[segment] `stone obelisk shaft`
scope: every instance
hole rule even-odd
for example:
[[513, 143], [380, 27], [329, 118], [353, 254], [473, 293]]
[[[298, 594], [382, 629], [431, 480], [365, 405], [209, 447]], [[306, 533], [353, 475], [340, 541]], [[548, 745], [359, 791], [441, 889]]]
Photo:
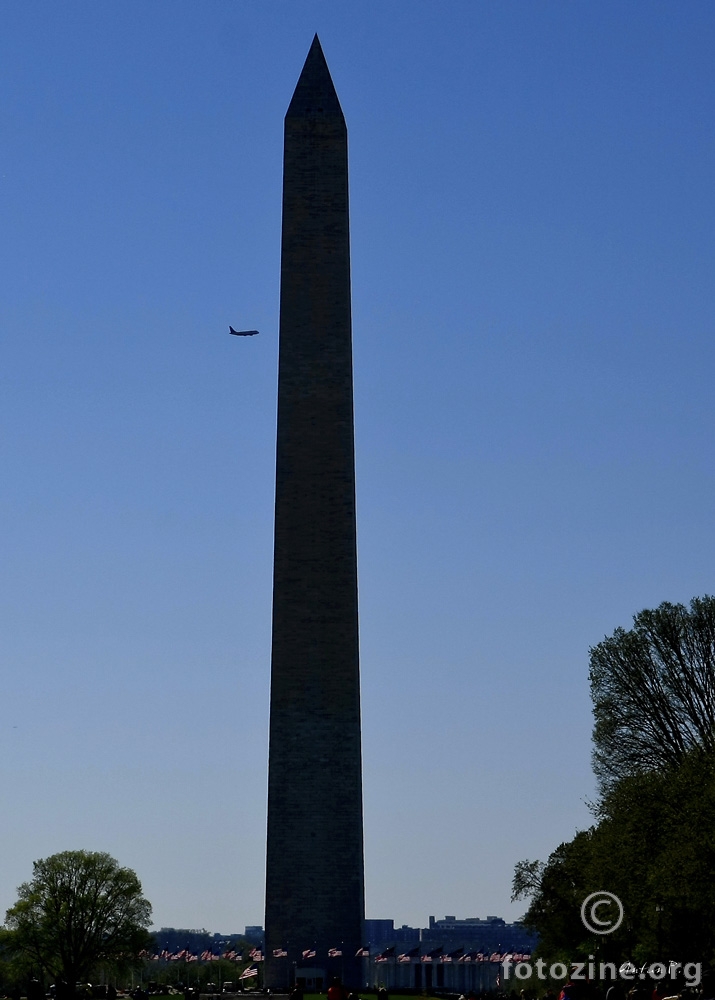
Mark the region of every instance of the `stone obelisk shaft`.
[[[364, 899], [352, 364], [347, 163], [347, 132], [343, 114], [316, 35], [285, 118], [273, 613], [266, 898], [266, 983], [275, 989], [289, 983], [294, 963], [320, 967], [359, 986], [354, 954], [361, 943]], [[342, 959], [326, 959], [329, 948], [342, 950]], [[302, 961], [302, 951], [315, 947], [316, 958]], [[274, 949], [287, 949], [288, 957], [273, 958]]]

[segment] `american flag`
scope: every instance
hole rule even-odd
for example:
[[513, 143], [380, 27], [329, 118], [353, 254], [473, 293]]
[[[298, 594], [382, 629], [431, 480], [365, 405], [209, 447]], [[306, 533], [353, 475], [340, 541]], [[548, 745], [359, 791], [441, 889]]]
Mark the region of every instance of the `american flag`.
[[278, 949], [274, 949], [272, 953], [274, 958], [287, 957], [288, 953], [287, 951], [281, 948], [276, 948]]
[[315, 958], [316, 953], [315, 949], [307, 949], [302, 952], [302, 956], [304, 960], [306, 959]]
[[362, 947], [357, 950], [355, 957], [369, 957], [369, 948], [365, 947]]
[[248, 979], [253, 977], [257, 977], [258, 973], [258, 969], [252, 966], [248, 968], [239, 976], [239, 980], [243, 980]]
[[328, 956], [332, 958], [338, 957], [342, 957], [343, 953], [341, 949], [335, 948], [330, 948], [328, 951]]

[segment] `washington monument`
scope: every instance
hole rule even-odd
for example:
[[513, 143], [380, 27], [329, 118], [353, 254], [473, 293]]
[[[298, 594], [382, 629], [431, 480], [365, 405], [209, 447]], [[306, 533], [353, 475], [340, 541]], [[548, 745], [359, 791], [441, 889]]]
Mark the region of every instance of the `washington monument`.
[[266, 985], [275, 990], [287, 986], [303, 965], [342, 977], [350, 986], [361, 986], [356, 952], [362, 943], [364, 895], [360, 709], [347, 150], [347, 128], [319, 41], [315, 36], [285, 117], [276, 485], [266, 891]]

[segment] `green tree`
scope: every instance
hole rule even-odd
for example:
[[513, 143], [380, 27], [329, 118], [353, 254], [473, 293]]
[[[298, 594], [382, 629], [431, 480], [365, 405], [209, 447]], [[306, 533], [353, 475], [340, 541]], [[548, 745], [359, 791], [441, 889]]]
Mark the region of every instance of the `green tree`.
[[689, 611], [684, 605], [664, 603], [654, 610], [645, 610], [634, 616], [634, 627], [629, 631], [620, 628], [590, 650], [590, 678], [594, 717], [593, 744], [593, 767], [602, 789], [606, 790], [621, 778], [654, 770], [664, 772], [677, 765], [694, 751], [715, 751], [715, 597], [693, 598]]
[[12, 932], [0, 926], [0, 997], [7, 995], [10, 990], [19, 986], [28, 979], [33, 968], [23, 961], [23, 957], [14, 952], [12, 945]]
[[[603, 961], [715, 960], [715, 597], [694, 598], [689, 607], [665, 603], [635, 616], [632, 631], [618, 630], [590, 651], [590, 676], [595, 724], [593, 765], [600, 785], [600, 799], [593, 807], [595, 824], [558, 847], [545, 862], [519, 862], [514, 873], [513, 899], [530, 899], [524, 922], [540, 934], [540, 953], [553, 960], [597, 954]], [[618, 930], [603, 936], [589, 934], [581, 919], [581, 905], [588, 895], [600, 891], [615, 893], [623, 904], [624, 918]]]
[[[540, 952], [552, 960], [598, 954], [601, 960], [668, 961], [715, 960], [715, 755], [697, 752], [666, 773], [655, 772], [623, 778], [612, 787], [597, 807], [597, 823], [557, 848], [544, 863], [522, 862], [516, 866], [513, 887], [513, 899], [530, 898], [524, 923], [540, 935]], [[616, 894], [624, 906], [624, 920], [616, 932], [602, 937], [590, 935], [581, 920], [580, 906], [589, 894], [604, 890]]]
[[6, 913], [6, 925], [10, 930], [13, 950], [27, 957], [52, 979], [63, 980], [73, 992], [76, 982], [87, 979], [100, 962], [115, 966], [131, 963], [150, 940], [147, 930], [151, 914], [151, 904], [143, 897], [140, 880], [131, 869], [123, 868], [105, 852], [67, 851], [33, 863], [33, 879], [18, 887], [18, 901]]

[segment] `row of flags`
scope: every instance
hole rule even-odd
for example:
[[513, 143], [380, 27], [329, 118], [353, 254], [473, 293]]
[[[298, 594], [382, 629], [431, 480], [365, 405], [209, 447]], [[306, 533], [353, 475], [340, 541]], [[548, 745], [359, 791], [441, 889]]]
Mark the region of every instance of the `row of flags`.
[[[393, 959], [400, 963], [410, 963], [414, 958], [423, 963], [439, 962], [446, 963], [458, 962], [462, 963], [481, 962], [502, 963], [508, 959], [514, 963], [529, 961], [531, 957], [530, 953], [513, 953], [465, 951], [463, 947], [445, 954], [441, 947], [422, 955], [420, 945], [409, 951], [396, 955], [396, 947], [393, 946], [375, 956], [373, 961], [380, 963]], [[231, 949], [218, 954], [208, 949], [197, 955], [186, 948], [175, 953], [164, 950], [156, 955], [145, 951], [140, 952], [139, 957], [152, 961], [210, 962], [222, 959], [237, 962], [243, 962], [242, 954]], [[248, 960], [254, 963], [265, 961], [261, 949], [253, 948], [248, 954]], [[309, 948], [302, 951], [302, 960], [308, 960], [316, 958], [316, 949]], [[327, 954], [328, 958], [338, 958], [343, 956], [343, 950], [339, 948], [329, 948]], [[288, 956], [288, 951], [282, 948], [277, 948], [272, 951], [273, 958], [283, 958]], [[370, 957], [369, 947], [360, 947], [354, 957]], [[238, 978], [249, 978], [257, 973], [257, 969], [252, 972], [248, 969]]]
[[[188, 949], [182, 949], [174, 954], [166, 949], [156, 955], [144, 950], [139, 953], [139, 957], [152, 961], [212, 962], [222, 959], [237, 962], [243, 961], [242, 954], [232, 949], [217, 954], [210, 950], [205, 950], [200, 954], [193, 953]], [[261, 949], [253, 948], [248, 956], [252, 963], [238, 977], [239, 981], [253, 978], [258, 976], [258, 969], [255, 963], [263, 960]]]
[[389, 948], [375, 957], [375, 963], [386, 962], [393, 958], [399, 963], [410, 963], [414, 958], [423, 963], [454, 963], [488, 962], [500, 964], [507, 960], [517, 963], [530, 960], [530, 953], [509, 953], [495, 952], [491, 953], [474, 951], [465, 952], [463, 947], [445, 954], [442, 947], [437, 948], [425, 954], [420, 954], [421, 948], [417, 946], [411, 950], [395, 956], [395, 947]]
[[[153, 954], [145, 950], [139, 952], [139, 957], [151, 961], [173, 961], [196, 962], [207, 962], [223, 960], [238, 962], [244, 961], [242, 953], [232, 950], [228, 950], [221, 953], [215, 953], [210, 950], [205, 950], [199, 954], [192, 952], [188, 949], [183, 949], [175, 953], [165, 950]], [[249, 959], [262, 960], [261, 952], [254, 948], [249, 954]], [[256, 955], [261, 956], [256, 959]]]
[[[516, 963], [530, 960], [531, 953], [523, 953], [495, 952], [491, 953], [472, 951], [466, 952], [463, 947], [445, 954], [442, 947], [437, 948], [423, 955], [419, 954], [422, 949], [418, 946], [407, 952], [396, 955], [396, 947], [393, 946], [375, 956], [374, 961], [378, 963], [395, 959], [400, 963], [406, 963], [418, 958], [422, 963], [437, 962], [445, 963], [460, 962], [464, 963], [477, 962], [488, 962], [500, 964], [506, 960]], [[301, 952], [303, 960], [316, 958], [316, 949], [307, 949]], [[327, 953], [329, 958], [343, 957], [343, 951], [338, 948], [330, 948]], [[369, 947], [360, 947], [354, 957], [370, 957]], [[273, 958], [287, 957], [288, 952], [282, 948], [272, 950]]]

